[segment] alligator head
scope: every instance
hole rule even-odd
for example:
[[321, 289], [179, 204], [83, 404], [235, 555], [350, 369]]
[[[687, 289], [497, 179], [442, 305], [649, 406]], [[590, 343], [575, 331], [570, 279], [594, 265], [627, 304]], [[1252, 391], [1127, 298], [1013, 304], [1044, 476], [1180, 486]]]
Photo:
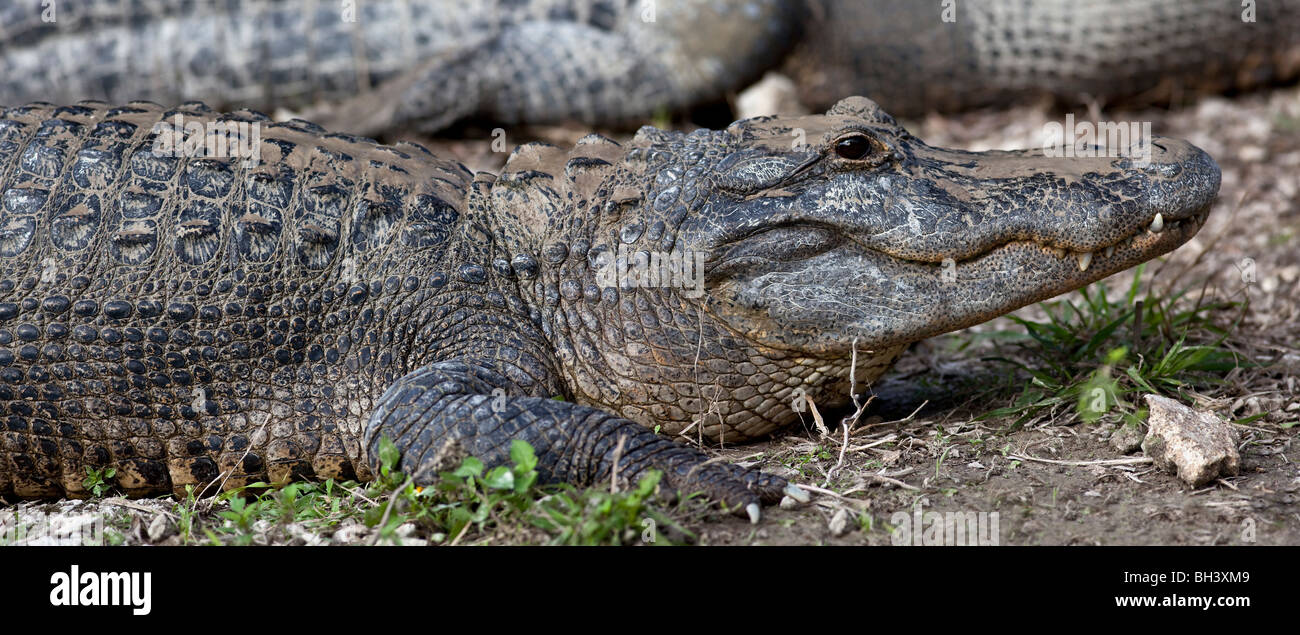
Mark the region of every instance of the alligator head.
[[543, 251], [567, 244], [568, 255], [553, 254], [530, 291], [578, 397], [672, 432], [698, 427], [703, 437], [736, 441], [763, 435], [797, 418], [801, 395], [834, 404], [848, 398], [849, 358], [858, 355], [857, 386], [880, 375], [908, 343], [989, 320], [1031, 303], [1074, 289], [1175, 249], [1199, 231], [1219, 187], [1219, 168], [1207, 154], [1183, 141], [1157, 137], [1141, 148], [1143, 157], [1051, 158], [1041, 150], [972, 153], [928, 147], [867, 99], [851, 97], [819, 117], [746, 119], [723, 131], [697, 131], [687, 135], [645, 128], [628, 149], [576, 150], [569, 158], [548, 206], [527, 207], [553, 210], [533, 221], [549, 228], [533, 247]]
[[[1175, 249], [1198, 231], [1219, 188], [1219, 168], [1207, 154], [1182, 140], [1152, 138], [1149, 157], [1124, 149], [1132, 158], [1050, 158], [1041, 150], [975, 153], [932, 148], [913, 137], [866, 98], [838, 103], [825, 117], [739, 122], [729, 131], [741, 145], [714, 168], [711, 212], [688, 216], [680, 231], [688, 246], [710, 254], [707, 270], [716, 312], [752, 332], [764, 333], [771, 345], [818, 352], [843, 351], [853, 339], [870, 350], [893, 346], [983, 322], [1029, 304], [1077, 288]], [[791, 147], [795, 135], [808, 140], [804, 147]]]

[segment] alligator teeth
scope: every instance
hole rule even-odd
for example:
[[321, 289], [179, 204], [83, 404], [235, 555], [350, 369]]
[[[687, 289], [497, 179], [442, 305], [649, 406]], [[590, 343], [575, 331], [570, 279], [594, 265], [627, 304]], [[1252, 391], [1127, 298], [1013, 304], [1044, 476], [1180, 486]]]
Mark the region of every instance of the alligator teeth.
[[1150, 225], [1149, 230], [1154, 233], [1159, 233], [1163, 230], [1164, 226], [1164, 221], [1162, 215], [1159, 213], [1157, 213]]
[[1114, 254], [1115, 249], [1113, 245], [1107, 247], [1104, 252], [1104, 257], [1109, 258]]
[[1090, 264], [1093, 256], [1092, 252], [1082, 252], [1076, 254], [1079, 271], [1086, 271]]

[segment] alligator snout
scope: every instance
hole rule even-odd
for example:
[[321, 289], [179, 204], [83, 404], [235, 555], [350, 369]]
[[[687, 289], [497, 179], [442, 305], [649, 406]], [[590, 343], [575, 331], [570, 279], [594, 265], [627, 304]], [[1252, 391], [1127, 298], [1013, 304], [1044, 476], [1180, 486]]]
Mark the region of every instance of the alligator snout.
[[1218, 193], [1221, 176], [1219, 166], [1206, 152], [1186, 141], [1164, 137], [1155, 137], [1151, 144], [1153, 149], [1150, 163], [1138, 169], [1150, 180], [1146, 204], [1166, 221], [1181, 221], [1204, 215]]
[[848, 230], [860, 244], [896, 258], [921, 262], [970, 261], [1012, 242], [1031, 242], [1050, 250], [1081, 255], [1104, 251], [1146, 231], [1160, 234], [1165, 227], [1176, 228], [1183, 221], [1201, 219], [1219, 190], [1219, 167], [1205, 152], [1182, 140], [1154, 136], [1139, 156], [1052, 157], [1040, 150], [970, 153], [920, 146], [900, 168], [902, 175], [885, 176], [869, 186], [880, 202], [879, 211], [854, 214]]

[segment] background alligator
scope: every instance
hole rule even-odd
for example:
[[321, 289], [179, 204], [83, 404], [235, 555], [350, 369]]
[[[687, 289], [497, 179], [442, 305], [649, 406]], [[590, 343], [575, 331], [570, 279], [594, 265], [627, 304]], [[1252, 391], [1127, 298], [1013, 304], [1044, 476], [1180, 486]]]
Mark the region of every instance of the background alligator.
[[219, 2], [64, 0], [51, 9], [32, 2], [1, 0], [0, 5], [0, 103], [102, 99], [115, 103], [144, 98], [168, 104], [197, 99], [231, 107], [308, 109], [308, 117], [335, 128], [367, 134], [411, 128], [436, 131], [468, 117], [508, 124], [574, 121], [604, 125], [642, 122], [660, 109], [678, 110], [720, 99], [783, 63], [810, 108], [823, 109], [845, 95], [866, 94], [900, 116], [1005, 103], [1045, 93], [1070, 101], [1132, 97], [1176, 99], [1182, 93], [1243, 88], [1300, 76], [1300, 0], [1260, 0], [1251, 11], [1232, 0], [995, 0], [950, 3], [885, 0], [505, 0], [370, 0], [354, 3], [224, 0]]
[[[0, 134], [0, 494], [24, 497], [83, 495], [84, 467], [113, 465], [123, 491], [139, 494], [310, 476], [370, 478], [381, 436], [396, 440], [404, 470], [424, 482], [468, 452], [491, 464], [505, 463], [512, 438], [533, 444], [543, 479], [591, 485], [662, 469], [671, 488], [702, 491], [757, 516], [759, 503], [801, 493], [776, 477], [710, 461], [672, 435], [725, 443], [763, 438], [798, 420], [797, 398], [833, 407], [882, 374], [909, 342], [980, 322], [1095, 280], [1174, 249], [1198, 231], [1219, 188], [1219, 167], [1187, 142], [1157, 137], [1141, 148], [1150, 162], [1120, 157], [1045, 158], [1041, 151], [971, 153], [927, 147], [866, 98], [851, 98], [818, 117], [745, 119], [724, 130], [675, 133], [644, 127], [627, 147], [593, 134], [568, 151], [538, 143], [516, 148], [500, 177], [469, 171], [411, 144], [385, 146], [301, 122], [273, 123], [250, 111], [221, 115], [194, 104], [171, 111], [143, 102], [115, 108], [91, 101], [63, 108], [39, 104], [2, 111]], [[245, 139], [261, 156], [219, 158], [159, 140], [178, 126]], [[676, 257], [675, 274], [657, 277], [649, 265]], [[683, 268], [703, 266], [703, 289]]]
[[916, 3], [910, 0], [808, 0], [803, 22], [803, 36], [785, 60], [783, 71], [797, 82], [803, 103], [819, 109], [848, 94], [866, 94], [898, 116], [920, 116], [929, 111], [958, 111], [980, 106], [995, 106], [1047, 96], [1067, 104], [1115, 101], [1166, 104], [1197, 95], [1247, 89], [1300, 76], [1300, 0], [1263, 0], [1248, 4], [1233, 0], [985, 0]]
[[[718, 98], [776, 64], [793, 35], [794, 11], [783, 0], [685, 0], [648, 4], [635, 0], [370, 0], [354, 3], [265, 0], [222, 0], [217, 2], [68, 0], [57, 3], [56, 21], [45, 21], [40, 3], [0, 0], [0, 104], [101, 99], [114, 103], [144, 98], [170, 105], [193, 99], [220, 105], [264, 109], [326, 104], [311, 117], [351, 131], [368, 133], [410, 124], [433, 131], [470, 116], [508, 123], [565, 121], [602, 122], [642, 121], [658, 108], [675, 109]], [[338, 111], [333, 106], [359, 93], [366, 97]]]

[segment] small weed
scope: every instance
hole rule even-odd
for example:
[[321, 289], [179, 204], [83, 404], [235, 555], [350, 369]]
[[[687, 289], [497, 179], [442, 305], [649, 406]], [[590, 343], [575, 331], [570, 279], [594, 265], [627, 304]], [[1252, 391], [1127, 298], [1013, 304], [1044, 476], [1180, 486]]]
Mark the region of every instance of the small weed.
[[101, 497], [115, 486], [114, 480], [116, 475], [116, 469], [111, 467], [96, 470], [86, 465], [85, 470], [87, 475], [83, 482], [83, 487], [91, 492], [93, 496], [97, 498]]
[[193, 485], [186, 485], [186, 496], [184, 500], [176, 503], [173, 508], [178, 520], [178, 528], [182, 544], [189, 545], [193, 539], [193, 531], [195, 523], [196, 502]]
[[990, 411], [979, 418], [1016, 417], [1013, 428], [1045, 415], [1073, 415], [1090, 424], [1110, 414], [1125, 422], [1141, 422], [1146, 415], [1132, 397], [1138, 393], [1169, 394], [1185, 388], [1215, 384], [1231, 369], [1251, 364], [1223, 344], [1232, 328], [1221, 326], [1221, 316], [1239, 310], [1237, 321], [1245, 311], [1243, 302], [1205, 302], [1204, 293], [1193, 303], [1188, 297], [1192, 288], [1161, 296], [1150, 292], [1138, 301], [1142, 269], [1140, 265], [1130, 288], [1117, 300], [1112, 300], [1104, 281], [1079, 290], [1080, 300], [1068, 298], [1041, 305], [1047, 316], [1046, 322], [1010, 317], [1024, 332], [1000, 331], [985, 336], [1014, 344], [1018, 356], [999, 355], [989, 359], [1016, 367], [1030, 376], [1010, 405]]
[[[385, 544], [402, 544], [403, 540], [421, 538], [435, 544], [462, 544], [493, 541], [507, 535], [511, 542], [537, 542], [555, 544], [668, 544], [661, 531], [669, 528], [674, 535], [691, 536], [653, 505], [662, 475], [650, 471], [629, 489], [612, 493], [606, 489], [538, 484], [537, 459], [530, 445], [519, 440], [511, 443], [511, 465], [487, 468], [480, 460], [467, 456], [455, 470], [442, 473], [434, 484], [422, 488], [398, 470], [400, 454], [391, 441], [383, 439], [379, 447], [380, 468], [375, 480], [367, 485], [329, 480], [321, 483], [295, 482], [279, 487], [256, 483], [220, 494], [217, 501], [227, 501], [229, 506], [200, 528], [209, 543], [246, 545], [264, 541], [283, 542], [301, 529], [324, 536], [346, 523], [360, 523], [370, 529], [371, 540]], [[182, 540], [188, 543], [202, 524], [190, 490], [185, 503], [176, 505]]]
[[1287, 244], [1295, 238], [1295, 230], [1288, 228], [1280, 230], [1278, 233], [1273, 234], [1268, 237], [1268, 247], [1279, 247]]
[[1274, 119], [1274, 125], [1282, 131], [1287, 132], [1300, 132], [1300, 117], [1295, 117], [1285, 113], [1278, 113]]
[[814, 473], [806, 469], [808, 465], [816, 461], [832, 460], [836, 457], [826, 448], [819, 445], [814, 451], [790, 457], [781, 461], [785, 466], [798, 471], [801, 476], [808, 477]]
[[665, 106], [656, 107], [650, 119], [650, 125], [665, 130], [672, 128], [672, 113], [670, 109]]
[[868, 533], [872, 531], [874, 527], [874, 517], [869, 513], [864, 511], [858, 514], [856, 519], [860, 530], [864, 533]]
[[937, 459], [935, 465], [935, 480], [939, 478], [943, 463], [952, 447], [945, 447]]

